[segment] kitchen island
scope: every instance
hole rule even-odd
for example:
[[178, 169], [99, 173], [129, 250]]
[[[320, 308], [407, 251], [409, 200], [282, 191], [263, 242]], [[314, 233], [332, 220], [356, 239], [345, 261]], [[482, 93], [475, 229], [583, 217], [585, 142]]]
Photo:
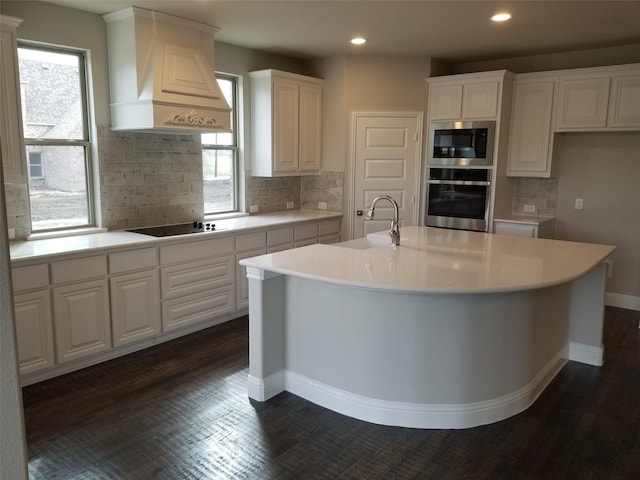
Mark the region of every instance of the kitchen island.
[[467, 428], [507, 418], [529, 407], [569, 359], [594, 365], [602, 365], [602, 330], [607, 266], [605, 262], [616, 247], [423, 227], [402, 228], [400, 246], [392, 247], [386, 232], [335, 245], [316, 245], [241, 260], [249, 276], [250, 354], [248, 397], [262, 402], [285, 390], [340, 413], [379, 424], [424, 428]]

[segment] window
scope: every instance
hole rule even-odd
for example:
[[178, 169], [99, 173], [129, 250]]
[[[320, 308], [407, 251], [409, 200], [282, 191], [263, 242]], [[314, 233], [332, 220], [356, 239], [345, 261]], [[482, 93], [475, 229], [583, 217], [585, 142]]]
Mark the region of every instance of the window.
[[203, 154], [203, 181], [204, 209], [205, 215], [238, 211], [238, 153], [237, 130], [238, 120], [237, 109], [237, 79], [231, 76], [217, 75], [216, 77], [221, 90], [232, 110], [231, 115], [232, 133], [207, 133], [201, 135]]
[[85, 55], [79, 52], [20, 45], [18, 51], [25, 143], [28, 162], [31, 230], [37, 232], [83, 227], [94, 224], [92, 201], [89, 136], [88, 131], [85, 68]]
[[44, 176], [43, 171], [42, 156], [41, 152], [30, 151], [28, 159], [29, 163], [29, 174], [30, 178], [35, 179], [42, 179]]

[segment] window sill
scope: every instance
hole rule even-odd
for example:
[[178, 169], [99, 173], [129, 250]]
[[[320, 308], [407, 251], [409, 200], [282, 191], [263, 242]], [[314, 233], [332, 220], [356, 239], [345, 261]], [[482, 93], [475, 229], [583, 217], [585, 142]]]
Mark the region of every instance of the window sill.
[[52, 232], [35, 233], [28, 236], [26, 240], [36, 240], [56, 238], [68, 237], [72, 236], [94, 234], [99, 233], [104, 233], [108, 231], [106, 228], [90, 227], [85, 228], [81, 228], [72, 230], [63, 230]]
[[239, 212], [232, 212], [230, 213], [206, 215], [205, 214], [204, 220], [207, 221], [211, 221], [227, 219], [238, 218], [247, 216], [251, 215], [249, 213]]

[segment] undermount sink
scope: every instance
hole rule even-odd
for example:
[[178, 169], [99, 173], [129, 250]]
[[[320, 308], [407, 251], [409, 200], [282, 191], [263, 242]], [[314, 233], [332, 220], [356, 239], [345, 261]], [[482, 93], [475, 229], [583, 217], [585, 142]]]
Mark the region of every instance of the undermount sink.
[[375, 247], [392, 247], [390, 238], [387, 236], [379, 236], [370, 236], [334, 244], [334, 246], [345, 248], [360, 250], [363, 250]]

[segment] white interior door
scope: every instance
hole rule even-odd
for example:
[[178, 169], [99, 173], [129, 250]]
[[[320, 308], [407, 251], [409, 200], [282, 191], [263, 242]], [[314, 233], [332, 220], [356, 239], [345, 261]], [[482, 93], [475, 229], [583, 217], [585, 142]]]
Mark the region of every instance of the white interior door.
[[379, 195], [389, 195], [399, 204], [400, 225], [417, 225], [419, 210], [418, 200], [420, 188], [422, 117], [422, 112], [395, 112], [389, 113], [355, 112], [352, 119], [353, 151], [353, 187], [352, 234], [353, 238], [359, 238], [373, 232], [389, 229], [393, 211], [392, 205], [388, 202], [382, 201], [376, 205], [374, 220], [366, 220], [367, 211], [375, 197]]

